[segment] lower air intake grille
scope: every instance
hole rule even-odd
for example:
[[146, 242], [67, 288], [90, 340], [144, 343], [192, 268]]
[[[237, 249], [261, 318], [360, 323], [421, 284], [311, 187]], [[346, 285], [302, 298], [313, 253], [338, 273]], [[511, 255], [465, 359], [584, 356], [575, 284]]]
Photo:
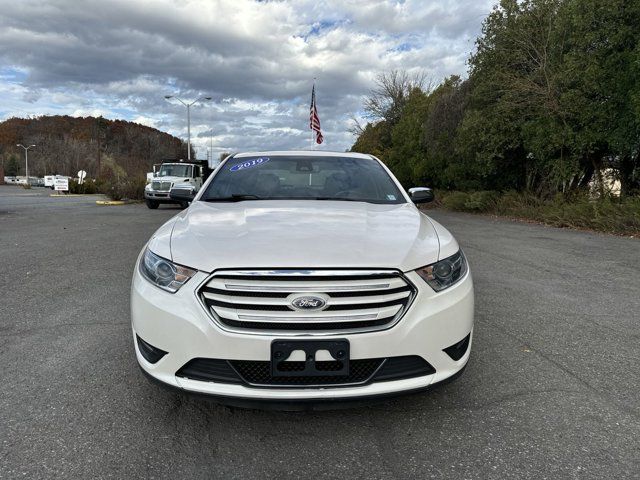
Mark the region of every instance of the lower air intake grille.
[[[244, 384], [255, 387], [297, 387], [361, 385], [383, 381], [390, 381], [429, 375], [435, 373], [435, 369], [420, 356], [405, 356], [385, 358], [350, 360], [350, 374], [343, 376], [286, 376], [272, 377], [271, 372], [271, 364], [267, 361], [252, 361], [197, 358], [190, 361], [175, 374], [180, 377], [203, 381], [232, 384]], [[336, 362], [317, 362], [316, 368], [330, 370], [337, 367]], [[287, 362], [292, 371], [299, 369], [303, 366], [303, 362]]]
[[142, 355], [149, 363], [154, 364], [164, 357], [168, 353], [146, 342], [141, 338], [137, 334], [136, 336], [139, 351]]
[[444, 350], [453, 360], [458, 361], [463, 357], [466, 352], [468, 347], [471, 333], [467, 335], [467, 336], [457, 343], [446, 348]]
[[392, 357], [387, 360], [375, 377], [375, 381], [382, 381], [397, 380], [407, 378], [430, 375], [435, 373], [435, 369], [420, 356], [405, 356], [401, 357]]
[[331, 334], [367, 332], [386, 329], [395, 324], [406, 312], [415, 295], [415, 288], [400, 272], [392, 270], [222, 270], [213, 274], [198, 292], [203, 305], [216, 320], [226, 329], [246, 333], [315, 333], [319, 332]]
[[[307, 376], [275, 377], [271, 377], [271, 367], [270, 362], [248, 361], [230, 361], [232, 365], [247, 383], [255, 385], [262, 385], [269, 386], [273, 385], [300, 386], [361, 384], [366, 382], [380, 366], [383, 360], [381, 359], [368, 359], [364, 360], [354, 360], [350, 362], [350, 373], [346, 376], [333, 376], [305, 377]], [[327, 362], [317, 362], [316, 365], [319, 370], [331, 368], [331, 364], [338, 363], [329, 361]], [[299, 367], [304, 368], [304, 362], [289, 362], [292, 369]]]

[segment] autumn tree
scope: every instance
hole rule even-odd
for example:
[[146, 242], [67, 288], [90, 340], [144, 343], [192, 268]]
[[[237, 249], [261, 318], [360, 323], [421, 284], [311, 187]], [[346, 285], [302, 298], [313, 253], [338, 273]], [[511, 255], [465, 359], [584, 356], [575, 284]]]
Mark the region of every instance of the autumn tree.
[[5, 162], [4, 167], [4, 172], [6, 176], [17, 176], [19, 171], [19, 163], [17, 155], [11, 154]]

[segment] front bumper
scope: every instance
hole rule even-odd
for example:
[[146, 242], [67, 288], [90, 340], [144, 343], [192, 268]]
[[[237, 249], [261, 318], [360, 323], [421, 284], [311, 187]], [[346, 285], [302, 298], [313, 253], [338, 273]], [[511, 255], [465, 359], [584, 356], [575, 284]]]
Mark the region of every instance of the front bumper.
[[[436, 369], [434, 374], [398, 380], [375, 382], [359, 386], [285, 387], [255, 387], [248, 385], [196, 380], [175, 376], [187, 362], [195, 358], [265, 361], [270, 360], [271, 342], [283, 336], [235, 333], [223, 330], [209, 317], [197, 299], [196, 290], [209, 275], [200, 271], [176, 293], [171, 294], [156, 287], [143, 278], [136, 267], [133, 277], [131, 293], [131, 308], [133, 335], [137, 359], [143, 371], [153, 379], [166, 385], [191, 392], [233, 399], [283, 401], [325, 401], [354, 399], [384, 396], [423, 389], [454, 376], [464, 368], [469, 358], [471, 342], [461, 358], [454, 360], [444, 350], [472, 333], [474, 304], [472, 279], [469, 272], [457, 285], [437, 294], [416, 274], [412, 272], [405, 275], [418, 288], [416, 298], [401, 320], [390, 329], [375, 332], [328, 336], [322, 339], [343, 338], [349, 339], [351, 360], [418, 355]], [[140, 352], [136, 335], [153, 346], [168, 353], [156, 363], [149, 363]], [[299, 339], [311, 338], [299, 335]]]
[[153, 191], [145, 190], [144, 197], [149, 200], [154, 200], [163, 203], [178, 203], [178, 202], [170, 198], [170, 192], [158, 191]]

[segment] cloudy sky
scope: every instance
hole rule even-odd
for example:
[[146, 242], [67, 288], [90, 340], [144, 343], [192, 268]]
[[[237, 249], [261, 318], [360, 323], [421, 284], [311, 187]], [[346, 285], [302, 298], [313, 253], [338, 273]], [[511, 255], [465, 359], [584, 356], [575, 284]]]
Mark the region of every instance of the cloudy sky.
[[493, 1], [487, 0], [335, 0], [264, 1], [250, 0], [125, 0], [110, 1], [0, 0], [0, 119], [47, 114], [94, 115], [131, 120], [159, 128], [186, 139], [186, 110], [182, 105], [164, 100], [164, 95], [172, 94], [188, 100], [209, 94], [214, 100], [192, 108], [192, 140], [200, 158], [204, 158], [213, 132], [213, 151], [309, 148], [308, 114], [312, 78], [316, 77], [317, 102], [325, 138], [323, 149], [344, 150], [354, 142], [348, 130], [351, 117], [361, 115], [362, 101], [380, 72], [396, 69], [420, 71], [436, 82], [451, 74], [466, 75], [466, 60]]

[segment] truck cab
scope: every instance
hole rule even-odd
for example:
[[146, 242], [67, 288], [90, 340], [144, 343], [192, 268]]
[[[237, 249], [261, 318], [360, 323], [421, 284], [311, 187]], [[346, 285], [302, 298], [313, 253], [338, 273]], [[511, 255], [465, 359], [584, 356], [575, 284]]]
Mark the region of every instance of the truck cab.
[[178, 185], [191, 188], [195, 192], [199, 191], [204, 181], [209, 173], [208, 165], [204, 162], [197, 161], [191, 162], [174, 161], [170, 162], [165, 162], [159, 165], [154, 165], [154, 171], [152, 176], [148, 176], [149, 180], [145, 188], [145, 197], [146, 205], [151, 209], [157, 209], [161, 203], [168, 203], [179, 204], [183, 207], [187, 207], [187, 202], [173, 200], [170, 196], [170, 192], [173, 187]]

